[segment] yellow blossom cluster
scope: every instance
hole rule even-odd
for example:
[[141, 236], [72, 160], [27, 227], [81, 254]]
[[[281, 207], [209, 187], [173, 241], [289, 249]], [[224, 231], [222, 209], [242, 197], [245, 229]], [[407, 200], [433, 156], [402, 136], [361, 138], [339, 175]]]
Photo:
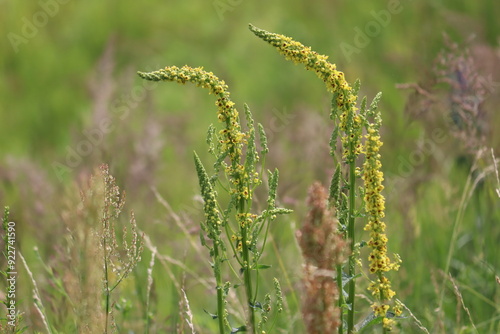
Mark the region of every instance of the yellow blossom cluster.
[[336, 70], [336, 65], [328, 62], [328, 56], [321, 55], [291, 38], [280, 34], [272, 33], [249, 24], [249, 28], [255, 35], [272, 45], [288, 60], [292, 61], [296, 64], [304, 64], [307, 70], [314, 71], [319, 78], [325, 83], [328, 91], [334, 94], [336, 108], [341, 111], [339, 128], [346, 133], [342, 140], [344, 149], [343, 158], [348, 163], [353, 162], [362, 150], [359, 135], [362, 124], [362, 118], [356, 113], [358, 109], [355, 105], [356, 104], [357, 96], [352, 88], [345, 79], [344, 73]]
[[233, 190], [239, 193], [240, 197], [247, 199], [250, 197], [248, 189], [242, 185], [246, 182], [243, 180], [244, 168], [240, 163], [240, 158], [242, 154], [242, 147], [246, 142], [246, 134], [242, 132], [239, 120], [239, 114], [235, 107], [235, 103], [230, 98], [230, 93], [225, 82], [221, 80], [211, 72], [207, 72], [201, 67], [192, 68], [186, 65], [180, 68], [176, 66], [172, 66], [166, 67], [157, 71], [147, 73], [139, 72], [139, 76], [145, 79], [153, 81], [170, 81], [182, 84], [189, 82], [203, 88], [208, 89], [210, 94], [216, 95], [217, 99], [215, 103], [218, 109], [217, 117], [220, 122], [225, 123], [225, 128], [219, 132], [220, 138], [221, 150], [223, 154], [227, 153], [232, 163], [226, 170], [233, 184], [237, 188]]
[[352, 93], [352, 89], [344, 77], [344, 73], [336, 70], [336, 65], [327, 61], [329, 56], [321, 55], [289, 37], [279, 34], [269, 32], [251, 25], [248, 27], [255, 35], [277, 48], [280, 53], [288, 60], [290, 60], [297, 64], [301, 63], [305, 65], [306, 69], [314, 71], [321, 80], [325, 82], [328, 91], [334, 93], [338, 93], [337, 99], [337, 103], [340, 108], [347, 104], [354, 104], [357, 98]]
[[391, 329], [394, 323], [393, 319], [386, 316], [387, 312], [390, 307], [387, 303], [395, 296], [395, 292], [391, 288], [391, 283], [384, 275], [385, 272], [399, 269], [400, 261], [398, 257], [396, 262], [392, 262], [387, 255], [387, 245], [388, 239], [385, 233], [386, 224], [382, 220], [385, 216], [385, 198], [381, 193], [384, 188], [382, 184], [384, 178], [381, 169], [380, 155], [379, 151], [382, 144], [379, 133], [380, 121], [369, 124], [367, 129], [365, 149], [366, 160], [363, 166], [363, 174], [362, 178], [365, 184], [365, 193], [364, 197], [365, 209], [368, 218], [368, 222], [364, 229], [370, 232], [370, 239], [368, 245], [372, 250], [369, 256], [369, 267], [370, 273], [377, 275], [377, 279], [371, 282], [368, 288], [372, 293], [380, 302], [372, 305], [375, 315], [384, 317], [383, 321], [383, 325], [387, 330]]
[[216, 106], [218, 107], [218, 119], [226, 124], [225, 129], [221, 131], [223, 148], [223, 151], [228, 150], [230, 155], [234, 155], [236, 159], [241, 155], [241, 147], [244, 141], [245, 135], [240, 130], [239, 115], [234, 103], [230, 98], [228, 87], [223, 80], [221, 80], [211, 72], [207, 72], [201, 67], [192, 68], [186, 65], [181, 68], [174, 66], [170, 66], [160, 70], [148, 73], [139, 72], [139, 76], [145, 79], [155, 81], [171, 81], [183, 84], [187, 82], [193, 83], [202, 88], [209, 89], [210, 93], [217, 96]]
[[365, 210], [367, 214], [368, 220], [365, 230], [370, 231], [370, 239], [367, 245], [373, 249], [369, 256], [370, 264], [370, 273], [375, 274], [381, 272], [385, 272], [397, 268], [400, 264], [391, 262], [387, 255], [387, 237], [385, 233], [386, 224], [382, 220], [385, 215], [385, 198], [381, 193], [384, 188], [382, 184], [384, 179], [381, 166], [379, 150], [382, 145], [378, 131], [374, 125], [369, 125], [366, 137], [365, 151], [366, 157], [364, 165], [363, 179], [365, 184], [365, 193], [364, 198], [365, 206]]
[[256, 218], [257, 218], [257, 215], [249, 213], [238, 213], [237, 215], [237, 219], [238, 219], [240, 227], [243, 228], [251, 226]]

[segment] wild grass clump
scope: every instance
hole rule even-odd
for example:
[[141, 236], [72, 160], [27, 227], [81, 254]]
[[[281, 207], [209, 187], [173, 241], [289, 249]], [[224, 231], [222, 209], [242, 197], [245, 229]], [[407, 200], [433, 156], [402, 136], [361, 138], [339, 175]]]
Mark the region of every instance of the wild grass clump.
[[[442, 49], [437, 56], [425, 79], [420, 84], [401, 84], [399, 88], [409, 88], [413, 90], [405, 109], [409, 116], [424, 125], [426, 134], [440, 133], [439, 142], [430, 142], [433, 155], [447, 158], [448, 162], [438, 160], [434, 169], [418, 171], [427, 173], [425, 177], [434, 179], [444, 172], [447, 177], [441, 177], [438, 192], [446, 192], [442, 189], [457, 189], [446, 194], [447, 213], [443, 215], [445, 223], [442, 233], [435, 233], [434, 245], [425, 244], [423, 248], [439, 249], [443, 256], [433, 259], [438, 263], [432, 272], [435, 300], [432, 315], [427, 315], [437, 332], [445, 332], [459, 327], [469, 332], [496, 332], [498, 311], [494, 289], [496, 255], [488, 254], [487, 249], [495, 249], [498, 235], [493, 228], [498, 220], [498, 195], [494, 192], [498, 168], [493, 145], [494, 133], [492, 126], [496, 113], [495, 102], [498, 85], [493, 79], [497, 68], [489, 66], [491, 59], [484, 54], [480, 56], [470, 41], [463, 45], [454, 42], [445, 34]], [[411, 175], [407, 183], [417, 185], [411, 190], [422, 198], [410, 198], [416, 207], [428, 196], [419, 189], [418, 175]], [[483, 312], [469, 312], [473, 309], [483, 309]], [[454, 298], [456, 303], [450, 303]]]
[[[143, 247], [142, 237], [138, 231], [133, 211], [130, 216], [129, 227], [122, 226], [121, 215], [125, 202], [125, 196], [116, 184], [116, 180], [109, 172], [108, 165], [103, 165], [86, 186], [82, 188], [79, 199], [72, 196], [67, 197], [68, 207], [60, 212], [60, 217], [66, 228], [66, 233], [61, 236], [61, 241], [55, 248], [55, 254], [48, 260], [44, 259], [36, 246], [33, 252], [38, 261], [35, 265], [41, 267], [47, 279], [42, 280], [30, 267], [19, 251], [19, 256], [30, 279], [28, 283], [32, 285], [33, 307], [35, 313], [30, 313], [29, 324], [33, 325], [37, 318], [41, 319], [45, 331], [49, 333], [69, 332], [82, 333], [111, 333], [122, 332], [115, 320], [115, 315], [123, 299], [118, 297], [118, 288], [131, 273], [141, 259]], [[17, 319], [21, 320], [21, 312]], [[65, 309], [60, 307], [67, 304]]]

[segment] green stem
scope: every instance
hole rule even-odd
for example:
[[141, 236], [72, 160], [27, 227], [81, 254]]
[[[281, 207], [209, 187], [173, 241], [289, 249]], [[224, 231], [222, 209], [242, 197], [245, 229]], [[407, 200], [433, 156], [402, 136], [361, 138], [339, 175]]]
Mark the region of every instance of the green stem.
[[349, 173], [349, 206], [348, 225], [347, 236], [350, 243], [350, 248], [351, 254], [349, 257], [348, 269], [348, 273], [350, 280], [348, 284], [348, 298], [347, 302], [350, 306], [348, 311], [347, 326], [347, 333], [350, 334], [354, 332], [354, 315], [355, 309], [354, 305], [355, 293], [355, 281], [353, 277], [355, 276], [355, 270], [356, 260], [354, 252], [355, 248], [355, 240], [354, 236], [355, 230], [354, 226], [355, 196], [355, 184], [356, 180], [355, 169], [355, 161], [351, 161], [349, 165], [350, 168]]
[[223, 287], [220, 269], [220, 258], [218, 246], [214, 244], [214, 272], [216, 280], [217, 300], [217, 317], [219, 325], [219, 334], [225, 334], [224, 325], [224, 306]]
[[345, 302], [344, 299], [342, 281], [342, 264], [341, 266], [340, 264], [336, 266], [337, 274], [336, 281], [337, 279], [337, 286], [339, 290], [339, 298], [338, 303], [340, 311], [340, 322], [339, 326], [338, 331], [339, 334], [343, 334], [344, 313], [343, 311]]
[[[465, 209], [467, 205], [467, 198], [473, 190], [471, 187], [472, 177], [472, 169], [468, 175], [464, 188], [458, 209], [453, 226], [452, 234], [449, 247], [444, 270], [444, 275], [448, 275], [449, 269], [451, 264], [451, 260], [454, 252], [455, 246], [458, 236], [459, 228], [462, 222]], [[443, 281], [438, 302], [438, 309], [441, 314], [445, 314], [442, 308], [443, 306], [446, 279], [443, 278]]]
[[[255, 334], [255, 323], [254, 302], [254, 298], [252, 290], [252, 281], [250, 269], [250, 260], [249, 251], [247, 243], [248, 237], [247, 233], [249, 228], [245, 225], [245, 226], [241, 228], [242, 244], [242, 249], [244, 281], [247, 300], [248, 304], [249, 312], [249, 327], [250, 325], [249, 333]], [[244, 213], [245, 205], [243, 198], [239, 204], [238, 213]]]
[[[383, 304], [385, 300], [385, 297], [383, 292], [381, 288], [379, 295], [380, 300], [381, 304]], [[378, 274], [378, 278], [381, 283], [383, 280], [383, 275], [380, 271]], [[382, 327], [382, 333], [385, 334], [387, 333], [387, 331], [385, 327]], [[384, 314], [384, 317], [386, 317], [386, 314]]]

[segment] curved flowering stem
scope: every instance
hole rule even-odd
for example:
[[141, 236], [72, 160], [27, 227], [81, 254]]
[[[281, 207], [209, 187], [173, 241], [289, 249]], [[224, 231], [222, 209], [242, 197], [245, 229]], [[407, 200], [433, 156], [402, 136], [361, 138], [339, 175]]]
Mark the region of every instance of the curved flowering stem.
[[[343, 72], [338, 71], [335, 64], [330, 63], [327, 56], [321, 55], [289, 37], [269, 32], [250, 25], [250, 30], [257, 36], [277, 48], [278, 52], [296, 64], [303, 64], [306, 69], [314, 72], [325, 84], [328, 91], [333, 93], [330, 118], [337, 124], [330, 141], [332, 156], [335, 151], [335, 146], [339, 130], [341, 131], [342, 153], [342, 160], [347, 166], [347, 177], [343, 188], [347, 188], [347, 196], [340, 196], [335, 189], [340, 189], [340, 180], [336, 171], [336, 182], [332, 178], [333, 193], [337, 193], [333, 199], [340, 211], [339, 215], [340, 229], [345, 231], [345, 237], [350, 241], [351, 253], [348, 262], [348, 274], [349, 280], [347, 297], [345, 301], [347, 305], [347, 333], [354, 333], [355, 293], [356, 262], [359, 252], [355, 237], [355, 218], [360, 215], [361, 210], [356, 210], [356, 179], [359, 174], [356, 168], [356, 161], [358, 157], [364, 150], [361, 142], [363, 126], [367, 126], [366, 161], [364, 165], [365, 193], [365, 206], [369, 219], [369, 228], [373, 227], [370, 223], [377, 220], [381, 208], [383, 215], [383, 197], [379, 193], [383, 189], [378, 150], [380, 144], [378, 132], [381, 122], [380, 114], [375, 114], [378, 95], [367, 112], [371, 116], [375, 116], [375, 123], [367, 125], [366, 98], [362, 102], [360, 111], [356, 106], [357, 96], [359, 89], [359, 81], [352, 87], [346, 82]], [[374, 257], [379, 261], [371, 266], [378, 266], [382, 262], [389, 264], [389, 260], [382, 249], [386, 250], [387, 238], [378, 224], [378, 229], [373, 229], [369, 245], [373, 248], [370, 260]], [[372, 273], [378, 273], [378, 286], [372, 286], [371, 290], [379, 293], [381, 302], [392, 298], [393, 292], [390, 288], [390, 284], [381, 271], [376, 270]], [[374, 307], [375, 315], [384, 317], [384, 330], [389, 329], [392, 323], [386, 316], [387, 309]], [[338, 333], [343, 333], [343, 318]], [[341, 276], [338, 272], [337, 281], [341, 284]], [[340, 298], [340, 307], [344, 307], [342, 298]], [[373, 205], [378, 206], [377, 210], [373, 210]], [[397, 265], [393, 265], [390, 269], [396, 269]]]
[[[210, 249], [217, 288], [219, 331], [224, 334], [224, 326], [230, 328], [225, 307], [225, 295], [230, 286], [229, 282], [222, 283], [221, 267], [224, 262], [232, 268], [225, 254], [226, 248], [220, 233], [224, 230], [230, 240], [235, 259], [241, 266], [240, 272], [243, 276], [248, 311], [247, 332], [255, 333], [257, 320], [255, 312], [261, 304], [257, 299], [259, 269], [267, 267], [258, 264], [266, 242], [269, 224], [280, 214], [285, 214], [292, 211], [274, 207], [274, 201], [277, 185], [277, 171], [272, 178], [275, 182], [269, 186], [270, 196], [274, 199], [267, 209], [259, 216], [251, 213], [253, 193], [256, 187], [262, 183], [259, 172], [257, 172], [256, 165], [260, 158], [255, 142], [256, 138], [255, 125], [249, 108], [245, 105], [245, 114], [248, 130], [245, 134], [241, 129], [239, 115], [230, 97], [227, 85], [211, 72], [207, 72], [200, 67], [194, 68], [187, 66], [181, 67], [172, 66], [149, 73], [137, 73], [144, 79], [155, 81], [170, 81], [184, 84], [189, 82], [206, 89], [217, 97], [216, 103], [218, 120], [226, 126], [217, 134], [214, 127], [210, 126], [207, 137], [209, 152], [217, 158], [214, 167], [216, 174], [209, 178], [199, 158], [195, 154], [195, 162], [205, 205], [206, 222], [201, 227], [212, 242], [209, 246], [201, 235], [202, 244]], [[213, 187], [221, 165], [229, 181], [229, 187], [221, 186], [230, 193], [231, 197], [226, 210], [220, 210]], [[260, 153], [263, 157], [268, 151], [263, 127], [259, 123], [259, 135], [262, 148]], [[235, 210], [236, 227], [229, 226], [229, 214]], [[266, 224], [264, 243], [258, 243], [258, 236]], [[245, 146], [245, 155], [241, 154]], [[231, 161], [228, 165], [227, 158]]]
[[250, 29], [254, 34], [278, 49], [279, 53], [296, 64], [303, 64], [307, 70], [313, 71], [325, 84], [328, 91], [333, 93], [331, 117], [335, 122], [339, 111], [340, 115], [339, 129], [343, 132], [342, 140], [343, 148], [343, 159], [348, 166], [348, 186], [349, 190], [346, 239], [350, 240], [351, 251], [348, 262], [348, 275], [350, 279], [348, 286], [348, 296], [346, 301], [348, 305], [347, 332], [351, 333], [354, 329], [354, 323], [355, 283], [354, 278], [356, 274], [355, 269], [356, 264], [355, 251], [355, 230], [354, 225], [356, 212], [355, 207], [355, 183], [356, 179], [355, 168], [355, 161], [361, 151], [360, 136], [361, 138], [362, 119], [357, 112], [356, 102], [357, 98], [357, 89], [353, 89], [346, 81], [343, 72], [337, 71], [336, 65], [327, 61], [328, 57], [320, 54], [287, 36], [268, 32], [251, 25]]
[[221, 155], [228, 154], [232, 163], [230, 175], [233, 181], [239, 179], [242, 168], [240, 164], [241, 151], [244, 141], [245, 134], [241, 132], [239, 114], [235, 107], [235, 103], [230, 98], [228, 87], [223, 80], [221, 80], [211, 72], [207, 72], [201, 67], [192, 68], [186, 65], [181, 68], [174, 66], [170, 66], [160, 70], [148, 73], [138, 72], [138, 74], [141, 78], [152, 81], [171, 81], [183, 84], [190, 82], [200, 87], [209, 89], [210, 93], [217, 96], [216, 105], [218, 109], [217, 116], [220, 122], [225, 123], [225, 129], [221, 131], [222, 139], [222, 146]]

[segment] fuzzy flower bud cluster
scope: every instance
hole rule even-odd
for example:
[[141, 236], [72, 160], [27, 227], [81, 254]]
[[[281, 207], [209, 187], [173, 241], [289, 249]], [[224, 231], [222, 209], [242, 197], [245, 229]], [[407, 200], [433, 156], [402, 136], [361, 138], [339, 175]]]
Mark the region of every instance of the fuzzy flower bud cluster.
[[304, 285], [306, 297], [302, 309], [303, 316], [308, 333], [335, 333], [340, 325], [340, 310], [337, 306], [340, 292], [333, 274], [337, 269], [337, 265], [342, 264], [348, 256], [348, 243], [337, 231], [338, 221], [335, 216], [334, 210], [328, 207], [328, 194], [326, 189], [317, 181], [311, 186], [308, 196], [309, 212], [303, 226], [297, 234], [305, 261], [305, 268]]

